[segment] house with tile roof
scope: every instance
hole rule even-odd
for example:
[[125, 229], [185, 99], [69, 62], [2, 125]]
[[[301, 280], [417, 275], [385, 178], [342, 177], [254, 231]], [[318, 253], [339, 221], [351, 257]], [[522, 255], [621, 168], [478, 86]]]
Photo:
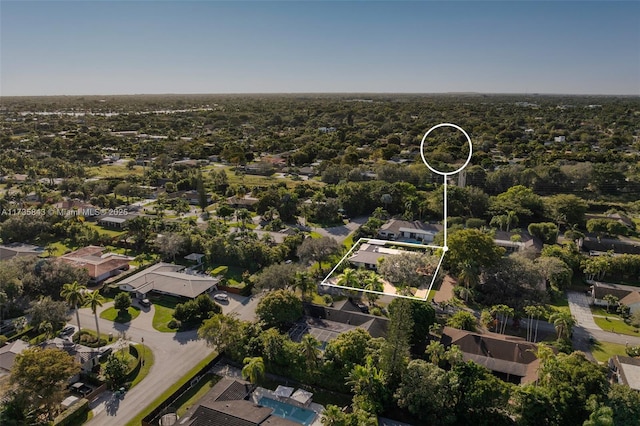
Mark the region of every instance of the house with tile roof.
[[45, 248], [37, 246], [20, 242], [14, 242], [7, 244], [0, 244], [0, 261], [10, 259], [14, 257], [25, 256], [39, 256], [45, 253]]
[[0, 375], [5, 374], [9, 374], [13, 366], [16, 356], [26, 349], [30, 347], [28, 343], [19, 339], [0, 347]]
[[97, 246], [88, 246], [66, 254], [60, 257], [59, 260], [74, 267], [86, 269], [90, 278], [90, 282], [95, 284], [100, 283], [111, 277], [129, 269], [130, 258], [129, 257], [113, 253], [104, 253], [105, 248]]

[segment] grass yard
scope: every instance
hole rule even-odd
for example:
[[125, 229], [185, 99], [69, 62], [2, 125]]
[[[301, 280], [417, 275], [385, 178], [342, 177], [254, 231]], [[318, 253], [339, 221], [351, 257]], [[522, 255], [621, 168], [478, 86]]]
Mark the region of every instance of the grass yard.
[[177, 382], [172, 385], [153, 401], [138, 413], [138, 415], [128, 422], [125, 426], [138, 426], [142, 423], [142, 419], [148, 415], [154, 409], [180, 388], [185, 383], [193, 378], [195, 374], [201, 370], [219, 354], [213, 352], [196, 365], [181, 378]]
[[615, 355], [622, 355], [626, 356], [625, 345], [607, 342], [602, 342], [596, 341], [593, 346], [592, 353], [595, 359], [600, 362], [607, 362], [609, 358]]
[[566, 298], [566, 294], [563, 294], [562, 298], [556, 299], [553, 300], [548, 306], [551, 311], [551, 313], [558, 312], [563, 312], [570, 313], [570, 310], [567, 297]]
[[117, 178], [125, 178], [133, 176], [143, 176], [143, 166], [136, 166], [131, 170], [128, 169], [127, 166], [115, 165], [102, 165], [100, 166], [86, 168], [87, 176], [90, 177]]
[[119, 323], [125, 323], [129, 322], [138, 317], [140, 313], [140, 308], [132, 306], [128, 308], [127, 312], [121, 313], [113, 307], [107, 309], [100, 313], [100, 317], [107, 320], [112, 321]]
[[137, 349], [140, 356], [143, 361], [143, 364], [139, 371], [139, 372], [133, 380], [131, 386], [132, 388], [145, 378], [148, 374], [150, 370], [154, 363], [154, 354], [148, 346], [140, 344], [136, 344], [135, 346]]
[[185, 414], [187, 410], [211, 389], [222, 377], [211, 374], [206, 376], [198, 382], [198, 384], [194, 386], [186, 392], [179, 398], [175, 401], [173, 405], [176, 410], [177, 415], [181, 417]]
[[612, 317], [620, 319], [622, 318], [614, 311], [616, 311], [615, 307], [611, 307], [611, 312], [607, 312], [606, 307], [595, 306], [591, 306], [591, 311], [593, 315], [596, 315], [608, 317]]
[[126, 233], [126, 231], [118, 231], [104, 228], [96, 223], [92, 222], [84, 222], [84, 224], [98, 232], [99, 235], [105, 235], [111, 237], [111, 238], [118, 237]]
[[599, 327], [605, 331], [634, 336], [639, 336], [640, 334], [639, 329], [627, 324], [622, 320], [611, 317], [608, 318], [594, 317], [594, 321]]
[[176, 305], [183, 302], [177, 298], [163, 295], [164, 296], [151, 296], [150, 300], [154, 305], [155, 313], [153, 319], [153, 327], [157, 330], [163, 332], [169, 332], [173, 333], [177, 331], [168, 327], [168, 323], [173, 319], [173, 314]]

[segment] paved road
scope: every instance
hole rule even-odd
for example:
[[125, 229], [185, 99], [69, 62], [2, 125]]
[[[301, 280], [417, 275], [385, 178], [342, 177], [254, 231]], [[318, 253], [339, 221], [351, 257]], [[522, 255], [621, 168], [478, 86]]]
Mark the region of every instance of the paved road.
[[[92, 426], [103, 426], [124, 425], [135, 416], [152, 401], [208, 355], [213, 350], [207, 347], [204, 341], [197, 340], [197, 331], [174, 333], [161, 333], [153, 329], [151, 323], [154, 310], [153, 306], [142, 311], [138, 318], [127, 324], [119, 324], [99, 318], [100, 332], [105, 333], [113, 332], [116, 337], [122, 332], [133, 342], [140, 342], [144, 337], [144, 343], [153, 351], [155, 359], [154, 364], [146, 378], [126, 394], [123, 400], [112, 398], [112, 392], [105, 392], [95, 401], [91, 405], [95, 416], [88, 424]], [[80, 309], [80, 320], [83, 328], [95, 329], [95, 318], [89, 309]], [[102, 309], [107, 308], [113, 304], [106, 304]], [[75, 315], [72, 315], [73, 323], [75, 323]]]

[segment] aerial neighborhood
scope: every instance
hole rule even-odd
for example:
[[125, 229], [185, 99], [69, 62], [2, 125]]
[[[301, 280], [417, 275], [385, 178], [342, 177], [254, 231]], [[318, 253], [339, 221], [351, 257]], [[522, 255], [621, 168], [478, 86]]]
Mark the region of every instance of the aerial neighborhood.
[[[4, 98], [1, 106], [0, 163], [0, 423], [4, 425], [50, 424], [79, 425], [428, 425], [582, 425], [604, 415], [619, 425], [640, 425], [640, 151], [638, 120], [638, 98], [599, 98], [597, 109], [592, 98], [576, 96], [372, 95], [363, 100], [342, 95], [316, 97], [168, 95], [161, 97], [80, 97]], [[445, 177], [431, 173], [420, 157], [420, 141], [434, 114], [463, 110], [469, 115], [462, 123], [473, 137], [473, 160], [458, 174]], [[454, 130], [436, 135], [423, 154], [439, 168], [457, 167], [467, 155], [466, 144]], [[505, 126], [483, 121], [490, 116]]]

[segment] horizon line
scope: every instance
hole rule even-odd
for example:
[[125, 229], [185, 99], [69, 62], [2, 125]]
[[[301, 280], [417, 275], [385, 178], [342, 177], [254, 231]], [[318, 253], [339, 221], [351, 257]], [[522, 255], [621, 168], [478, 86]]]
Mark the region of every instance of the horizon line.
[[617, 96], [626, 97], [640, 97], [640, 93], [634, 94], [606, 93], [572, 93], [550, 92], [482, 92], [470, 91], [424, 92], [391, 91], [369, 92], [356, 92], [326, 91], [324, 92], [304, 91], [298, 92], [192, 92], [136, 93], [90, 94], [87, 93], [67, 94], [41, 94], [19, 95], [0, 95], [0, 99], [5, 98], [51, 97], [83, 97], [87, 96], [94, 97], [115, 97], [138, 96], [230, 96], [299, 95], [423, 95], [507, 95], [530, 96], [580, 96], [611, 97]]

